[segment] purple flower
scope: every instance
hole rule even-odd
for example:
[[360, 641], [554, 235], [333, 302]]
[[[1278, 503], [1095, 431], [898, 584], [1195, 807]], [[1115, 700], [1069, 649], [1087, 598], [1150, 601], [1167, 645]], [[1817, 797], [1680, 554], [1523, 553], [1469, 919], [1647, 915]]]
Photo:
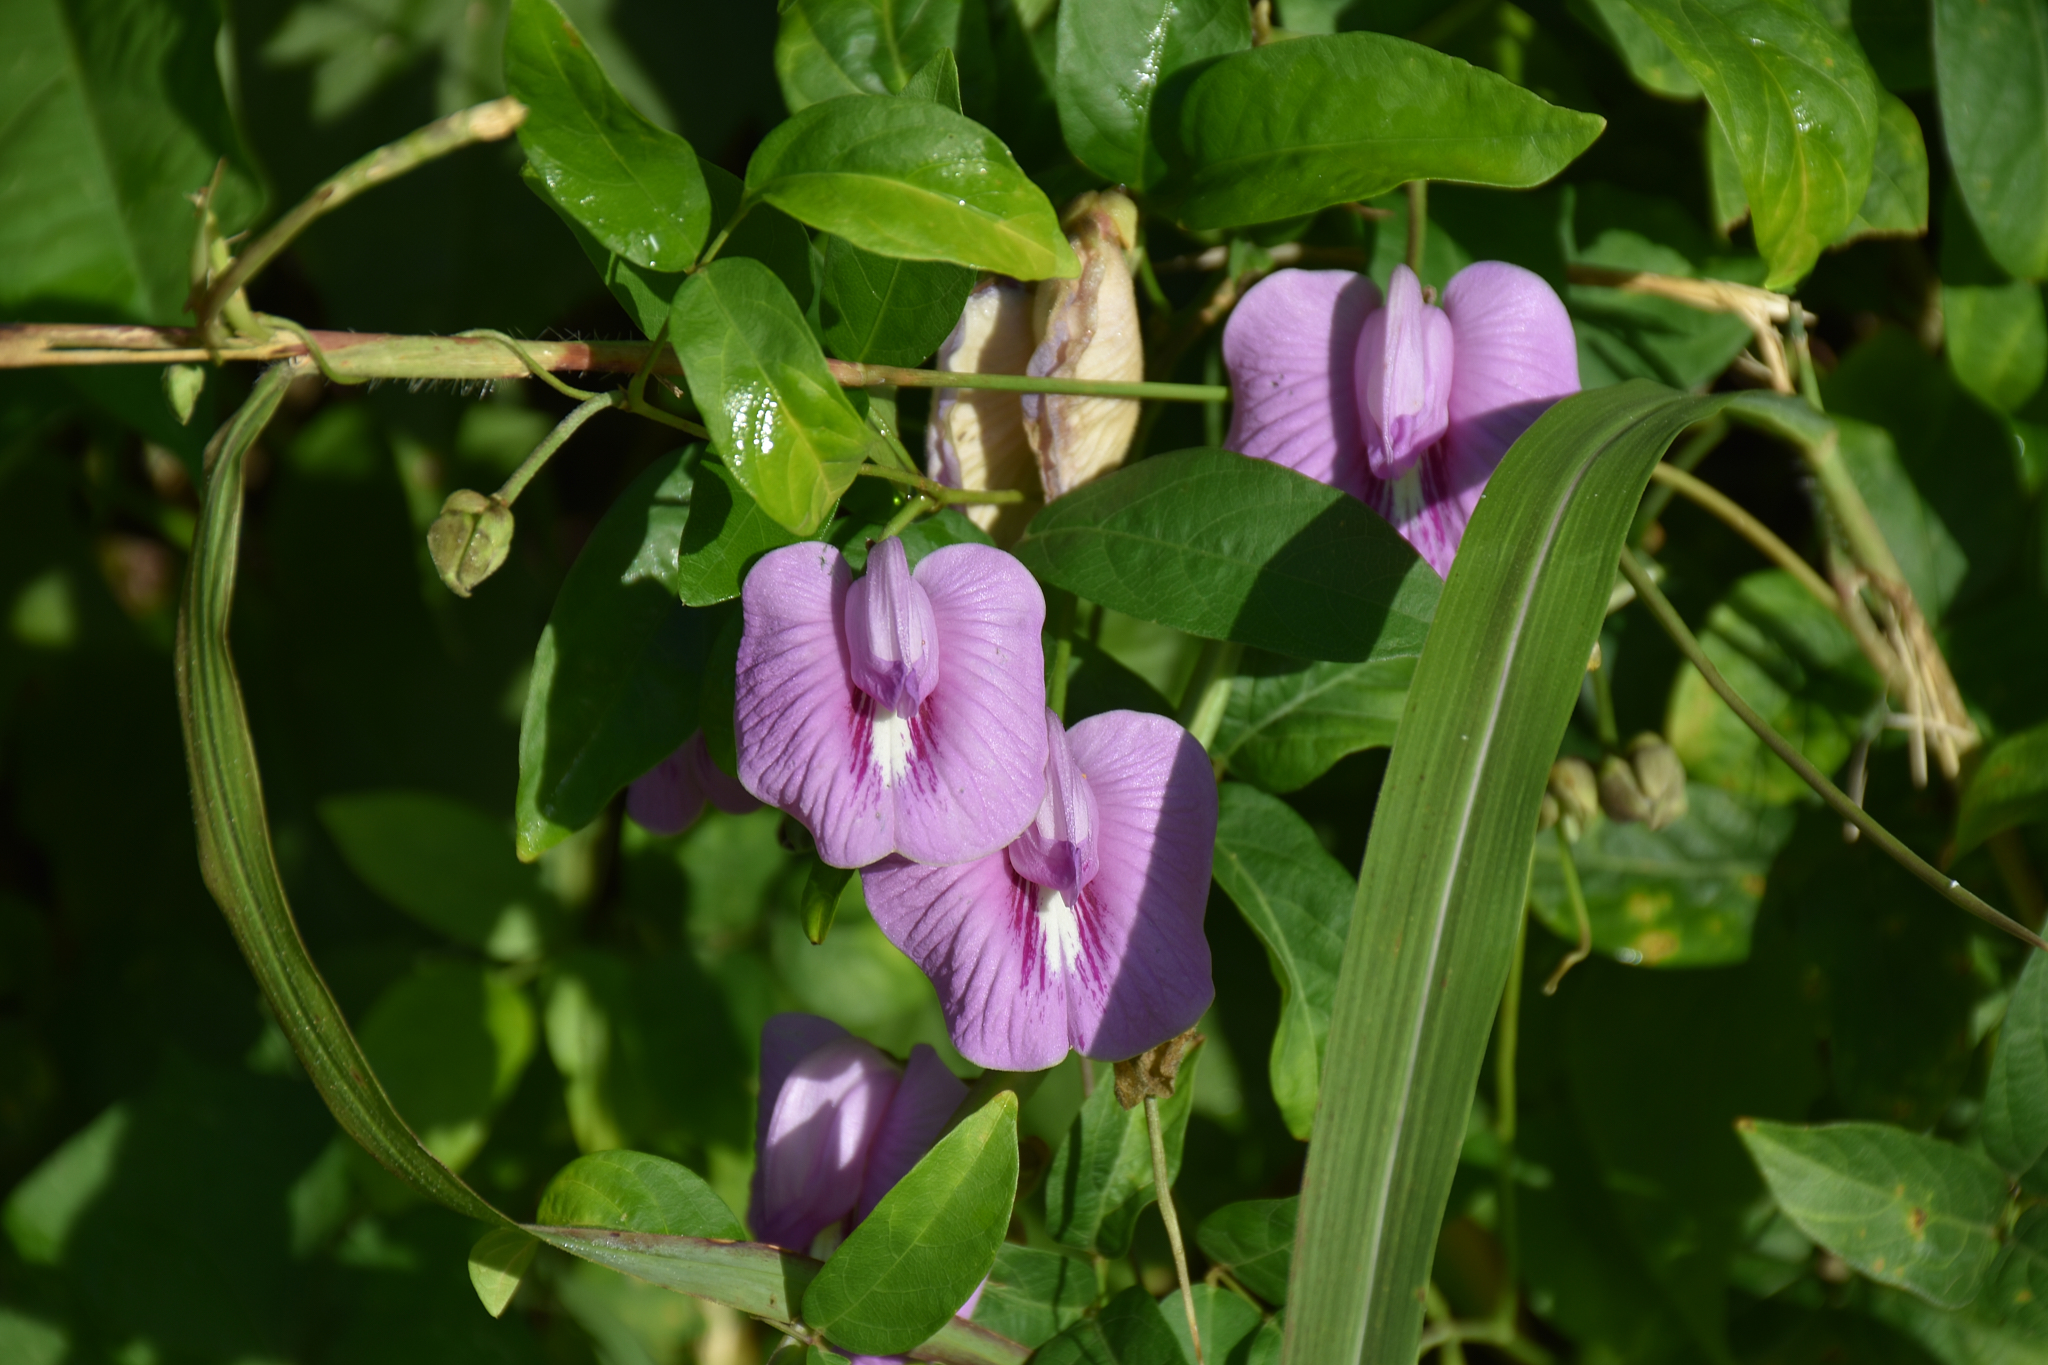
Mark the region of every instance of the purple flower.
[[838, 549], [811, 541], [770, 552], [751, 570], [743, 589], [744, 630], [738, 657], [736, 712], [740, 780], [754, 796], [795, 816], [813, 833], [821, 859], [832, 866], [858, 868], [894, 852], [925, 863], [948, 864], [979, 858], [1005, 845], [1030, 821], [1044, 790], [1043, 594], [1015, 558], [988, 546], [956, 545], [933, 551], [911, 572], [901, 540], [892, 537], [871, 548], [866, 575], [855, 582]]
[[763, 1027], [755, 1167], [749, 1221], [758, 1240], [817, 1255], [828, 1255], [936, 1142], [968, 1091], [926, 1044], [913, 1047], [907, 1067], [828, 1020], [801, 1013], [772, 1016]]
[[1440, 574], [1446, 574], [1485, 483], [1509, 447], [1554, 401], [1579, 390], [1575, 338], [1565, 307], [1541, 277], [1512, 264], [1490, 261], [1469, 266], [1450, 279], [1437, 308], [1405, 265], [1395, 266], [1384, 306], [1371, 280], [1349, 272], [1275, 271], [1247, 292], [1226, 326], [1222, 351], [1232, 379], [1234, 410], [1227, 448], [1282, 464], [1359, 497], [1386, 518]]
[[759, 808], [759, 803], [732, 777], [720, 770], [711, 758], [701, 729], [653, 768], [629, 785], [625, 812], [635, 822], [652, 834], [664, 836], [677, 834], [694, 823], [708, 802], [727, 814], [743, 815]]
[[1219, 808], [1213, 770], [1200, 744], [1176, 723], [1158, 716], [1119, 710], [1083, 720], [1069, 732], [1047, 711], [1048, 755], [1037, 818], [1009, 847], [963, 866], [930, 867], [891, 857], [863, 872], [863, 888], [876, 924], [933, 979], [955, 1045], [966, 1058], [985, 1067], [1029, 1072], [1055, 1065], [1071, 1047], [1103, 1060], [1130, 1058], [1194, 1025], [1213, 997], [1209, 953], [1202, 929]]

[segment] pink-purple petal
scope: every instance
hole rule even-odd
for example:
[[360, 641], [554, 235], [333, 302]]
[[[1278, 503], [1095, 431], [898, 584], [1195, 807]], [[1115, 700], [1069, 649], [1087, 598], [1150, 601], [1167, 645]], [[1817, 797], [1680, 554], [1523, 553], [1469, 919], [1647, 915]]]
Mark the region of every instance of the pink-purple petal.
[[1085, 891], [1084, 947], [1114, 965], [1102, 1003], [1077, 1001], [1076, 1046], [1088, 1056], [1112, 1059], [1134, 1056], [1192, 1027], [1214, 998], [1209, 949], [1202, 930], [1218, 815], [1218, 800], [1213, 767], [1199, 742], [1171, 719], [1119, 710], [1083, 720], [1069, 732], [1070, 743], [1097, 799], [1099, 873]]
[[967, 1097], [967, 1085], [952, 1074], [930, 1045], [918, 1044], [912, 1049], [904, 1074], [872, 1146], [854, 1219], [858, 1224], [939, 1140], [949, 1119]]
[[1006, 846], [1034, 817], [1042, 794], [1047, 747], [1044, 722], [1043, 595], [1035, 580], [1012, 555], [985, 545], [954, 545], [931, 552], [917, 565], [915, 580], [928, 596], [938, 636], [939, 680], [920, 711], [907, 773], [892, 791], [894, 809], [893, 850], [924, 864], [952, 864], [979, 858]]
[[1233, 417], [1224, 445], [1230, 450], [1279, 463], [1311, 478], [1355, 494], [1365, 470], [1353, 371], [1364, 319], [1381, 303], [1378, 290], [1368, 277], [1350, 272], [1285, 269], [1268, 275], [1248, 291], [1226, 322], [1222, 347], [1233, 390]]
[[1060, 721], [1049, 709], [1045, 717], [1049, 735], [1044, 797], [1033, 822], [1008, 848], [1012, 868], [1034, 883], [1059, 889], [1071, 903], [1078, 900], [1082, 887], [1095, 876], [1099, 866], [1094, 833], [1096, 814], [1094, 795], [1078, 767]]
[[798, 1250], [809, 1250], [819, 1233], [845, 1222], [859, 1200], [871, 1151], [902, 1079], [902, 1069], [877, 1049], [859, 1038], [845, 1037], [828, 1043], [800, 1059], [781, 1084], [764, 1130], [758, 1137], [757, 1201], [750, 1214], [757, 1239]]
[[1453, 378], [1453, 329], [1445, 313], [1425, 301], [1417, 275], [1404, 264], [1397, 264], [1392, 271], [1386, 304], [1366, 318], [1357, 355], [1355, 379], [1368, 468], [1374, 477], [1391, 481], [1410, 470], [1441, 437], [1449, 424], [1448, 407]]
[[895, 848], [893, 813], [887, 789], [875, 777], [863, 720], [865, 696], [852, 684], [845, 638], [845, 603], [852, 576], [837, 548], [814, 541], [772, 550], [751, 569], [742, 590], [744, 631], [737, 661], [735, 708], [740, 781], [755, 798], [794, 815], [813, 834], [821, 859], [836, 867], [857, 867], [889, 853]]
[[936, 634], [928, 594], [912, 577], [902, 539], [892, 536], [871, 548], [865, 574], [849, 588], [846, 611], [848, 646], [854, 683], [880, 704], [900, 715], [912, 715], [934, 688], [939, 670]]

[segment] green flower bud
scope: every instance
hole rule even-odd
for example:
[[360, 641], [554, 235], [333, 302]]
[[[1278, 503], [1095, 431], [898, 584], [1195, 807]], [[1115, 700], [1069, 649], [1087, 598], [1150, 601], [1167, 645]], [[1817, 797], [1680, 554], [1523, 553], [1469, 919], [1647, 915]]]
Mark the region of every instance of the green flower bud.
[[207, 380], [204, 366], [194, 364], [176, 364], [167, 366], [162, 370], [161, 381], [166, 399], [180, 425], [188, 425]]
[[1581, 758], [1565, 757], [1554, 763], [1550, 771], [1546, 795], [1556, 806], [1558, 819], [1564, 822], [1567, 837], [1575, 842], [1599, 814], [1600, 804], [1598, 782], [1591, 766]]
[[1555, 826], [1561, 817], [1561, 812], [1558, 800], [1547, 790], [1542, 797], [1539, 809], [1539, 832], [1547, 832]]
[[1662, 829], [1683, 816], [1687, 810], [1684, 769], [1676, 753], [1658, 736], [1647, 732], [1632, 739], [1624, 756], [1610, 756], [1601, 766], [1599, 782], [1601, 804], [1609, 816], [1619, 821], [1644, 823], [1652, 830]]
[[515, 528], [511, 508], [497, 498], [464, 489], [450, 494], [427, 536], [430, 555], [442, 582], [459, 597], [468, 598], [473, 589], [497, 571], [507, 557]]

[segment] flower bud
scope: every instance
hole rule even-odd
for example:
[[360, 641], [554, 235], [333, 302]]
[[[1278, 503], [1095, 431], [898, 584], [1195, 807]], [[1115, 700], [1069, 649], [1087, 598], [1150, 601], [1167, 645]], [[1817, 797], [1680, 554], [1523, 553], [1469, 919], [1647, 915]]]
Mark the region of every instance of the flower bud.
[[1600, 788], [1595, 774], [1589, 763], [1574, 757], [1564, 757], [1555, 762], [1550, 771], [1545, 797], [1547, 812], [1551, 811], [1542, 827], [1546, 829], [1559, 820], [1563, 821], [1567, 837], [1575, 842], [1600, 812]]
[[[1135, 245], [1136, 207], [1126, 195], [1110, 190], [1083, 194], [1068, 206], [1062, 219], [1082, 268], [1078, 278], [1040, 281], [1034, 302], [1035, 330], [1039, 343], [1027, 371], [1032, 376], [1123, 382], [1143, 380], [1144, 354], [1133, 283], [1125, 253]], [[1121, 465], [1135, 432], [1140, 406], [1137, 400], [1028, 393], [1022, 403], [1025, 430], [1036, 456], [1045, 496], [1048, 502]]]
[[198, 400], [205, 386], [207, 375], [204, 366], [188, 364], [167, 365], [162, 372], [161, 381], [166, 399], [180, 425], [189, 425]]
[[1683, 816], [1687, 809], [1684, 767], [1675, 752], [1658, 735], [1646, 732], [1631, 740], [1625, 756], [1611, 756], [1603, 762], [1599, 781], [1601, 806], [1616, 821], [1645, 823], [1652, 830], [1662, 829]]
[[[1023, 424], [1020, 394], [993, 390], [942, 389], [937, 392], [927, 435], [927, 472], [931, 478], [948, 486], [972, 489], [1018, 489], [1026, 498], [1019, 504], [969, 504], [963, 509], [969, 518], [1003, 545], [1015, 540], [1044, 501]], [[1030, 287], [1005, 277], [985, 277], [970, 296], [957, 326], [937, 354], [936, 367], [954, 373], [1023, 374], [1033, 351]]]
[[497, 571], [507, 557], [514, 532], [514, 518], [509, 506], [495, 497], [464, 489], [450, 494], [427, 536], [430, 555], [442, 582], [459, 597], [468, 598], [473, 589]]

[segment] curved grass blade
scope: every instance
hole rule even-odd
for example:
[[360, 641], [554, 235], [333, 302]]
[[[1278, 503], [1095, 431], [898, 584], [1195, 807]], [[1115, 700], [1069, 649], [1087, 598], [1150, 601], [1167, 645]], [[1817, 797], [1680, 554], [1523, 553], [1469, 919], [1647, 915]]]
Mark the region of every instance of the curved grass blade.
[[1603, 614], [1618, 554], [1651, 469], [1677, 433], [1722, 405], [1637, 380], [1568, 398], [1552, 409], [1512, 448], [1479, 504], [1439, 603], [1399, 728], [1366, 854], [1333, 1010], [1290, 1287], [1285, 1360], [1294, 1364], [1414, 1359], [1433, 1251], [1489, 1029], [1508, 972], [1543, 787]]

